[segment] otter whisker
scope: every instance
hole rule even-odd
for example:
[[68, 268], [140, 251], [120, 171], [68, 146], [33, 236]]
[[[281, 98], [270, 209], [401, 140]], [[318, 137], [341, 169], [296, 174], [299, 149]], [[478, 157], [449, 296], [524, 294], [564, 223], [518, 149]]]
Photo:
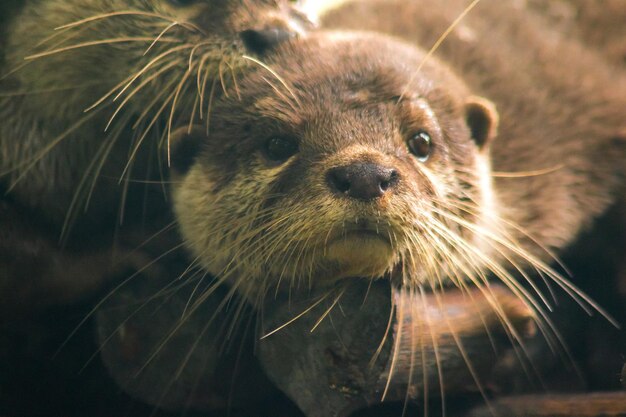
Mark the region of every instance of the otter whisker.
[[[156, 347], [140, 368], [135, 372], [135, 377], [138, 377], [152, 362], [164, 347], [180, 329], [186, 322], [186, 321], [197, 309], [197, 307], [191, 310], [188, 316], [182, 317], [178, 322], [168, 333]], [[205, 332], [221, 311], [224, 306], [236, 292], [238, 286], [236, 282], [231, 288], [228, 294], [221, 302], [216, 309], [211, 317], [206, 322], [203, 332]], [[196, 340], [196, 341], [191, 347], [186, 357], [182, 362], [181, 367], [185, 367], [191, 355], [197, 346], [197, 344], [201, 339], [202, 333]]]
[[[197, 291], [202, 283], [206, 277], [210, 275], [207, 271], [194, 287], [194, 288], [189, 296], [186, 304], [181, 315], [181, 318], [186, 317], [188, 317], [188, 312], [189, 308], [192, 304], [191, 303]], [[187, 268], [188, 269], [192, 268], [193, 264], [198, 264], [199, 259], [197, 256], [197, 258], [193, 260]]]
[[177, 227], [177, 222], [178, 221], [174, 220], [163, 227], [159, 230], [154, 233], [133, 249], [134, 250], [138, 250], [144, 247], [153, 240], [158, 237], [162, 234], [175, 227]]
[[[497, 227], [497, 233], [501, 235], [503, 239], [508, 240], [511, 245], [521, 247], [518, 241], [510, 234], [508, 230], [501, 226], [508, 226], [517, 231], [523, 236], [527, 238], [544, 252], [562, 268], [566, 273], [571, 275], [566, 267], [556, 255], [549, 249], [544, 246], [521, 227], [501, 217], [491, 213], [486, 213], [489, 219], [493, 219], [492, 224]], [[442, 205], [452, 207], [476, 217], [482, 216], [477, 212], [475, 203], [471, 205], [460, 201], [455, 203], [450, 201], [446, 202], [438, 202]], [[537, 272], [543, 281], [555, 303], [557, 299], [553, 289], [543, 271], [539, 268], [533, 267]], [[520, 273], [525, 274], [525, 271], [516, 264], [512, 262], [511, 263]], [[499, 247], [494, 248], [503, 255], [506, 255]], [[510, 257], [506, 258], [510, 261]], [[470, 196], [470, 201], [473, 201]]]
[[[501, 216], [498, 216], [494, 213], [490, 213], [489, 216], [495, 219], [497, 223], [501, 223], [519, 232], [523, 236], [529, 240], [540, 249], [568, 275], [572, 275], [566, 266], [555, 252], [551, 250], [543, 244], [529, 232], [525, 230], [522, 226]], [[503, 235], [514, 244], [517, 242], [506, 232], [506, 228], [500, 231], [506, 233]]]
[[[427, 313], [424, 317], [425, 322], [427, 327], [429, 328], [429, 332], [434, 353], [438, 376], [441, 406], [442, 413], [442, 417], [446, 417], [446, 410], [445, 391], [443, 371], [442, 367], [441, 358], [439, 352], [438, 342], [435, 336], [432, 328], [430, 319], [430, 315]], [[424, 290], [422, 286], [417, 286], [420, 294], [422, 305], [426, 306], [426, 296]], [[435, 292], [437, 288], [431, 287], [431, 291]]]
[[223, 65], [224, 67], [225, 61], [221, 60], [218, 66], [218, 72], [219, 78], [223, 93], [226, 98], [230, 98], [224, 77], [224, 70]]
[[[189, 56], [188, 63], [189, 71], [192, 71], [194, 54], [200, 48], [204, 46], [211, 45], [211, 42], [205, 42], [200, 42], [195, 45], [191, 50]], [[198, 67], [199, 72], [205, 62], [201, 61]], [[204, 58], [208, 57], [206, 53], [203, 57]]]
[[79, 371], [79, 374], [83, 372], [100, 354], [102, 351], [115, 335], [119, 333], [122, 328], [135, 316], [141, 312], [150, 302], [166, 295], [167, 292], [176, 293], [182, 288], [192, 282], [193, 278], [191, 278], [184, 283], [173, 288], [169, 288], [174, 285], [177, 281], [172, 281], [166, 284], [166, 286], [141, 302], [135, 302], [140, 305], [123, 320], [118, 325], [99, 345], [95, 352], [90, 356]]
[[[423, 402], [424, 416], [428, 417], [429, 413], [429, 405], [428, 401], [429, 395], [429, 387], [428, 380], [429, 376], [428, 371], [428, 367], [426, 363], [426, 355], [427, 355], [424, 344], [423, 335], [424, 333], [422, 329], [423, 323], [420, 321], [419, 328], [419, 343], [420, 347], [422, 371], [423, 385]], [[411, 325], [411, 333], [412, 341], [411, 346], [412, 350], [411, 355], [411, 370], [412, 372], [415, 352], [415, 328]], [[416, 314], [417, 310], [417, 306], [415, 294], [415, 290], [413, 288], [410, 292], [410, 298], [413, 314]], [[429, 314], [428, 310], [424, 310], [426, 316], [430, 315]], [[411, 382], [411, 378], [409, 378], [409, 385]], [[407, 398], [409, 391], [407, 387]]]
[[[464, 251], [468, 251], [475, 256], [476, 252], [480, 253], [478, 259], [485, 263], [487, 267], [499, 276], [503, 271], [505, 276], [499, 277], [504, 280], [514, 280], [514, 278], [499, 265], [494, 262], [461, 238], [452, 234], [447, 227], [440, 225], [433, 219], [431, 219], [431, 231], [427, 232], [432, 236], [433, 231], [447, 239], [450, 239], [452, 244], [456, 245], [457, 249], [461, 249]], [[488, 287], [488, 282], [486, 276], [482, 271], [480, 265], [476, 265], [474, 268], [481, 281], [476, 281], [476, 275], [472, 272], [468, 270], [465, 270], [466, 278], [469, 278], [478, 288], [482, 287], [481, 282]], [[463, 264], [452, 259], [450, 261], [450, 265]], [[471, 266], [473, 263], [472, 258], [468, 256], [464, 258], [469, 261]], [[465, 285], [464, 280], [460, 280], [456, 285]], [[439, 248], [438, 240], [436, 240], [432, 243], [435, 243], [434, 247]]]
[[88, 23], [113, 17], [120, 16], [127, 16], [131, 15], [134, 16], [151, 17], [160, 19], [164, 20], [173, 21], [173, 19], [166, 16], [160, 14], [154, 13], [145, 12], [137, 10], [129, 10], [127, 11], [119, 11], [107, 13], [96, 15], [70, 23], [60, 26], [56, 27], [55, 30], [60, 30], [67, 29], [82, 25]]
[[[525, 300], [531, 303], [533, 309], [541, 314], [549, 323], [549, 320], [544, 311], [534, 298], [527, 291], [509, 272], [500, 265], [486, 256], [484, 253], [466, 242], [462, 239], [457, 239], [453, 236], [451, 236], [459, 247], [470, 252], [474, 256], [478, 259], [513, 291], [520, 299]], [[433, 220], [431, 226], [433, 231], [446, 235], [450, 235], [449, 228], [439, 224]], [[472, 278], [471, 274], [468, 278]]]
[[[466, 288], [465, 280], [469, 279], [483, 294], [490, 303], [499, 320], [502, 324], [507, 333], [512, 344], [515, 348], [514, 340], [518, 342], [522, 347], [527, 357], [529, 357], [520, 337], [506, 315], [502, 307], [498, 304], [498, 300], [492, 293], [486, 277], [478, 265], [474, 266], [471, 258], [464, 255], [462, 250], [460, 254], [474, 271], [466, 269], [465, 263], [453, 258], [448, 258], [449, 265], [459, 267], [463, 270], [465, 279], [458, 275], [456, 268], [451, 271], [457, 278], [456, 285], [462, 289]], [[477, 311], [490, 341], [495, 351], [495, 345], [488, 326], [480, 310]], [[439, 252], [447, 252], [442, 248], [438, 239], [430, 233], [431, 239], [435, 239], [434, 247]], [[482, 283], [476, 279], [476, 274], [481, 279], [489, 293], [486, 293]], [[472, 300], [474, 299], [470, 291], [464, 291]], [[435, 291], [435, 287], [431, 284], [431, 288]], [[439, 279], [440, 284], [443, 280]]]
[[[393, 376], [397, 363], [399, 355], [402, 338], [402, 331], [398, 331], [396, 339], [394, 342], [391, 361], [388, 374], [387, 379], [383, 393], [381, 398], [381, 402], [383, 402], [387, 396]], [[402, 329], [404, 325], [405, 313], [405, 301], [404, 297], [399, 297], [399, 304], [397, 310], [397, 323], [396, 325], [398, 329]]]
[[[162, 114], [173, 99], [173, 95], [163, 101], [163, 103], [154, 116], [140, 137], [137, 141], [129, 157], [129, 160], [122, 172], [120, 178], [123, 178], [127, 174], [130, 167], [132, 161], [133, 161], [138, 150], [152, 128], [157, 122]], [[167, 87], [172, 87], [176, 84], [176, 80], [172, 80], [172, 81]], [[157, 103], [156, 98], [154, 103]]]
[[[206, 62], [209, 58], [209, 53], [203, 55], [199, 63], [198, 68], [197, 81], [198, 95], [200, 98], [200, 119], [202, 120], [204, 117], [203, 113], [204, 105], [204, 95], [206, 90], [206, 86], [208, 79], [211, 67], [210, 65], [206, 65], [206, 69], [205, 66]], [[202, 72], [201, 72], [204, 67], [204, 76], [202, 79]]]
[[302, 105], [298, 98], [294, 92], [289, 86], [285, 80], [281, 77], [270, 67], [259, 60], [255, 58], [245, 55], [243, 55], [242, 58], [246, 59], [260, 66], [269, 72], [282, 84], [299, 106]]
[[146, 56], [149, 52], [163, 37], [168, 31], [175, 27], [179, 25], [179, 22], [175, 21], [174, 21], [165, 28], [154, 40], [144, 52], [142, 56]]
[[[172, 79], [169, 83], [165, 85], [162, 89], [146, 107], [138, 117], [136, 122], [132, 126], [132, 130], [138, 130], [139, 125], [143, 123], [150, 112], [162, 99], [166, 94], [171, 93], [169, 89], [174, 87], [176, 83], [177, 79]], [[154, 124], [158, 120], [158, 116], [156, 119], [153, 119], [154, 123], [149, 124], [149, 127], [143, 130], [144, 133], [149, 131]], [[164, 109], [168, 105], [164, 105], [162, 108]]]
[[399, 104], [406, 94], [415, 77], [421, 70], [423, 66], [432, 56], [438, 49], [443, 42], [461, 22], [465, 17], [481, 0], [473, 0], [451, 24], [447, 28], [439, 37], [423, 58], [407, 83], [397, 102]]
[[[465, 253], [465, 250], [460, 250], [458, 254], [462, 259], [453, 258], [451, 254], [445, 254], [448, 252], [436, 236], [430, 231], [426, 232], [430, 238], [435, 240], [435, 248], [438, 252], [443, 254], [448, 259], [448, 263], [453, 268], [451, 272], [457, 279], [456, 284], [473, 302], [474, 298], [471, 291], [469, 291], [466, 282], [468, 280], [481, 290], [486, 299], [491, 300], [496, 304], [498, 300], [493, 296], [492, 291], [486, 276], [480, 265], [476, 264], [469, 255]], [[509, 333], [508, 329], [515, 331], [511, 323], [509, 323], [503, 309], [497, 304], [491, 307], [496, 313], [505, 330]], [[495, 351], [495, 344], [489, 328], [484, 318], [480, 309], [478, 309], [478, 314], [489, 339]], [[454, 247], [455, 241], [444, 235], [447, 242]], [[438, 289], [431, 284], [432, 292]], [[489, 294], [485, 293], [483, 286], [489, 291]], [[512, 344], [514, 340], [509, 336]], [[443, 280], [439, 279], [440, 286]], [[519, 342], [520, 338], [515, 338]], [[462, 275], [459, 274], [459, 268]]]
[[172, 48], [160, 54], [147, 63], [143, 68], [136, 73], [122, 90], [121, 89], [112, 101], [115, 101], [140, 77], [149, 69], [155, 64], [164, 58], [174, 53], [188, 49], [193, 48], [193, 44], [184, 44]]
[[461, 225], [503, 246], [522, 258], [527, 260], [534, 266], [540, 268], [574, 299], [586, 312], [590, 314], [590, 310], [587, 306], [591, 307], [599, 313], [613, 325], [619, 329], [619, 325], [616, 320], [586, 294], [581, 290], [569, 281], [561, 276], [549, 266], [519, 247], [510, 244], [500, 237], [481, 227], [470, 223], [459, 217], [440, 211], [439, 214], [447, 217]]
[[[82, 48], [103, 45], [107, 45], [119, 43], [140, 42], [149, 42], [153, 40], [153, 38], [147, 37], [119, 37], [121, 38], [100, 39], [102, 40], [91, 41], [78, 44], [44, 52], [31, 55], [24, 58], [26, 60], [32, 60], [41, 58]], [[169, 43], [179, 43], [180, 40], [173, 38], [161, 38], [158, 42]]]
[[439, 309], [450, 331], [450, 334], [454, 340], [465, 363], [469, 372], [487, 407], [493, 415], [496, 415], [491, 403], [477, 373], [472, 364], [469, 356], [456, 330], [450, 321], [442, 299], [440, 293], [434, 293], [435, 299], [439, 305]]
[[[503, 250], [499, 246], [489, 245], [493, 248], [526, 279], [537, 293], [540, 294], [542, 299], [547, 298], [541, 295], [539, 290], [529, 277], [523, 267], [516, 262]], [[541, 269], [533, 267], [534, 269], [542, 280], [549, 292], [554, 304], [558, 304], [556, 295], [549, 280]], [[508, 240], [513, 245], [521, 246], [510, 234], [505, 228], [499, 228], [498, 233], [502, 235], [502, 238]], [[536, 244], [541, 248], [550, 256], [554, 258], [558, 264], [561, 264], [557, 257], [550, 252], [547, 248], [545, 250], [540, 244]], [[471, 210], [461, 207], [461, 205], [454, 205], [450, 204], [451, 207], [457, 207], [458, 209], [467, 213], [471, 213]], [[552, 307], [550, 304], [546, 304], [548, 308], [552, 311]], [[494, 222], [497, 224], [500, 222], [500, 218]], [[548, 302], [544, 300], [544, 304]], [[477, 216], [479, 215], [475, 214], [473, 215]]]
[[[505, 252], [499, 249], [495, 244], [491, 246], [512, 266], [518, 271], [539, 297], [549, 311], [553, 312], [553, 308], [543, 293], [537, 286], [536, 284], [530, 277], [522, 267], [510, 256]], [[543, 276], [540, 270], [538, 270], [539, 274]]]
[[84, 209], [86, 210], [88, 207], [92, 192], [95, 187], [95, 184], [98, 178], [98, 174], [103, 166], [107, 156], [121, 135], [123, 128], [123, 124], [121, 123], [116, 132], [113, 132], [109, 140], [102, 141], [103, 142], [87, 167], [83, 176], [77, 186], [76, 190], [68, 208], [61, 231], [61, 240], [64, 241], [66, 239], [71, 222], [75, 214], [75, 210], [79, 202], [79, 197], [86, 183], [90, 176], [93, 176], [93, 180], [92, 185], [85, 203]]
[[[467, 250], [483, 262], [484, 262], [488, 269], [494, 272], [499, 279], [521, 300], [527, 304], [530, 304], [529, 308], [538, 313], [540, 317], [536, 322], [545, 339], [552, 350], [556, 352], [559, 347], [571, 358], [571, 355], [565, 343], [560, 334], [541, 306], [537, 302], [520, 283], [503, 268], [484, 255], [483, 253], [472, 246], [467, 244], [462, 239], [457, 242]], [[514, 329], [510, 328], [507, 323], [507, 326], [512, 332], [516, 339], [521, 340], [516, 334]], [[440, 232], [446, 233], [448, 229], [442, 226]], [[496, 305], [496, 311], [499, 311]]]
[[[69, 28], [65, 28], [67, 29], [60, 30], [44, 38], [40, 41], [34, 44], [32, 48], [32, 50], [36, 49], [45, 44], [69, 32]], [[83, 33], [83, 29], [78, 31], [73, 31], [72, 34], [77, 33]], [[59, 42], [62, 43], [73, 37], [74, 36], [71, 36], [61, 41]], [[58, 42], [57, 45], [59, 44]]]
[[179, 65], [180, 61], [173, 61], [156, 71], [144, 80], [128, 94], [125, 98], [117, 108], [111, 117], [106, 125], [104, 130], [107, 131], [110, 126], [115, 118], [128, 102], [139, 92], [147, 85], [166, 72]]
[[260, 337], [260, 340], [266, 339], [272, 335], [283, 329], [308, 313], [312, 310], [318, 305], [328, 298], [332, 291], [330, 291], [322, 296], [310, 306], [294, 317], [285, 323], [281, 325], [273, 330]]
[[373, 368], [379, 357], [385, 344], [388, 339], [393, 326], [396, 311], [397, 307], [396, 307], [395, 303], [392, 303], [391, 308], [389, 314], [388, 322], [384, 333], [378, 346], [368, 364], [369, 368]]
[[235, 72], [233, 67], [230, 63], [226, 62], [226, 64], [230, 70], [234, 88], [238, 98], [241, 102], [241, 94], [239, 88], [239, 86], [237, 82]]
[[[409, 374], [402, 413], [402, 417], [406, 416], [407, 407], [409, 402], [411, 387], [413, 383], [413, 375], [415, 367], [415, 360], [417, 340], [416, 339], [416, 329], [412, 324], [410, 327], [411, 349], [409, 365]], [[424, 332], [422, 330], [422, 323], [418, 321], [419, 344], [420, 344], [423, 385], [424, 409], [424, 416], [428, 417], [427, 404], [427, 389], [428, 385], [427, 380], [427, 370], [425, 362], [425, 354], [423, 342], [421, 337]], [[409, 303], [412, 317], [418, 317], [417, 307], [413, 295], [412, 290], [409, 294]], [[406, 288], [402, 288], [401, 291], [405, 292]], [[429, 313], [426, 310], [425, 317]]]
[[[306, 250], [308, 249], [308, 244], [310, 240], [314, 235], [311, 231], [303, 241], [301, 238], [298, 244], [301, 247], [299, 252], [295, 257], [291, 256], [295, 253], [295, 249], [292, 253], [288, 258], [289, 258], [295, 261], [293, 269], [294, 271], [298, 269], [298, 265], [301, 264]], [[312, 266], [310, 263], [309, 267], [309, 271], [307, 283], [310, 290], [313, 286], [311, 271]], [[297, 284], [296, 288], [300, 288], [302, 277], [298, 277], [298, 282], [293, 282], [296, 280], [292, 280], [290, 288]], [[305, 231], [302, 227], [300, 230], [293, 234], [293, 236], [302, 236]], [[293, 245], [294, 249], [298, 245]], [[289, 247], [289, 245], [286, 246]], [[287, 264], [287, 262], [284, 263]]]
[[[209, 100], [207, 105], [206, 122], [206, 135], [208, 136], [210, 132], [210, 116], [213, 103], [214, 96], [216, 91], [217, 79], [218, 78], [215, 78], [212, 83], [211, 89], [209, 95]], [[204, 92], [204, 88], [205, 85], [203, 87], [203, 94]], [[206, 78], [208, 77], [205, 77], [205, 82], [206, 84]]]
[[330, 306], [320, 317], [315, 323], [313, 327], [310, 329], [310, 333], [313, 333], [315, 330], [332, 311], [338, 303], [341, 298], [344, 294], [347, 289], [348, 289], [349, 285], [344, 285], [344, 286]]
[[272, 87], [273, 90], [282, 98], [285, 103], [289, 105], [292, 109], [292, 110], [297, 111], [297, 109], [289, 98], [273, 83], [268, 79], [266, 77], [262, 77], [262, 80]]
[[[201, 98], [197, 95], [196, 94], [194, 101], [194, 103], [192, 107], [192, 112], [190, 116], [190, 120], [188, 124], [187, 131], [188, 136], [192, 133], [195, 120], [196, 116], [198, 112], [198, 107], [200, 99]], [[202, 115], [201, 111], [199, 115]]]
[[[36, 61], [30, 60], [25, 60], [19, 65], [18, 65], [8, 72], [0, 76], [0, 81], [5, 80], [5, 79], [21, 70], [23, 68], [31, 64]], [[81, 31], [74, 32], [50, 46], [50, 48], [56, 48], [62, 44], [78, 36], [84, 32], [84, 30], [79, 30]], [[54, 39], [67, 32], [68, 31], [63, 31], [52, 35], [45, 38], [33, 46], [29, 51], [34, 51], [40, 46]]]
[[71, 332], [56, 351], [54, 355], [56, 357], [78, 331], [100, 308], [108, 300], [116, 293], [144, 271], [148, 268], [155, 264], [165, 257], [179, 249], [184, 248], [185, 243], [180, 243], [165, 252], [125, 279], [116, 286], [106, 295], [92, 307], [92, 308]]
[[492, 177], [497, 178], [525, 178], [539, 176], [549, 174], [558, 171], [566, 166], [562, 164], [555, 165], [557, 166], [547, 168], [534, 170], [513, 172], [493, 171], [491, 174]]
[[39, 90], [28, 90], [16, 91], [5, 93], [0, 93], [0, 98], [6, 98], [26, 96], [33, 95], [41, 95], [51, 93], [83, 89], [83, 88], [96, 86], [105, 84], [103, 81], [91, 81], [93, 82], [84, 83], [79, 85], [75, 85], [62, 87], [53, 87], [45, 89]]

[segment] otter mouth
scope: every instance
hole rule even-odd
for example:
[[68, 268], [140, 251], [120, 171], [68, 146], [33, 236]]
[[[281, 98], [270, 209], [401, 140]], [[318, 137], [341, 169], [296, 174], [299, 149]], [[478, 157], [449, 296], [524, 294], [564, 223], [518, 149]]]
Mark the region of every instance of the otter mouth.
[[330, 239], [328, 239], [328, 245], [331, 245], [337, 242], [351, 240], [362, 241], [379, 240], [391, 246], [390, 236], [386, 228], [382, 227], [378, 224], [372, 222], [364, 219], [355, 222], [347, 223], [338, 231], [332, 235]]

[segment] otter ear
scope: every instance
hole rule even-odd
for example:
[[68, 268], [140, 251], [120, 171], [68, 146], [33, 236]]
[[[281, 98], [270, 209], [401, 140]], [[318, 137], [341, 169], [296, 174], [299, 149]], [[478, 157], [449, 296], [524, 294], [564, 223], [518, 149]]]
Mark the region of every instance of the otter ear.
[[476, 96], [472, 96], [466, 101], [465, 108], [466, 121], [470, 129], [472, 137], [479, 149], [487, 149], [497, 133], [498, 124], [499, 120], [499, 116], [494, 104], [490, 101], [484, 98]]
[[186, 174], [195, 162], [196, 157], [200, 152], [203, 144], [206, 139], [206, 134], [199, 129], [195, 129], [190, 132], [185, 131], [172, 135], [170, 146], [170, 159], [171, 167], [175, 174], [182, 175]]

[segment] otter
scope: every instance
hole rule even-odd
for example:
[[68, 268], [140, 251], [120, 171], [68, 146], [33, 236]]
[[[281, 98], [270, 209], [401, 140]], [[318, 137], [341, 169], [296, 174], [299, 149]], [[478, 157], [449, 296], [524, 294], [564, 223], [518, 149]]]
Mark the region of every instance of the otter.
[[[616, 200], [623, 185], [625, 79], [591, 52], [542, 26], [532, 15], [517, 17], [509, 4], [489, 4], [465, 19], [438, 51], [445, 64], [422, 52], [368, 35], [320, 35], [265, 61], [268, 67], [238, 82], [238, 94], [215, 102], [211, 135], [192, 134], [180, 143], [200, 142], [194, 154], [187, 145], [175, 170], [185, 167], [172, 185], [175, 210], [186, 243], [205, 268], [216, 276], [231, 275], [236, 286], [255, 300], [263, 297], [269, 288], [316, 284], [325, 278], [399, 276], [413, 284], [471, 280], [480, 286], [486, 270], [496, 274], [519, 291], [523, 291], [508, 269], [535, 268], [552, 277], [569, 292], [574, 290], [547, 265], [555, 251], [566, 246]], [[358, 2], [337, 15], [338, 26], [355, 28], [367, 26], [404, 37], [422, 45], [432, 45], [462, 11], [466, 2], [410, 2]], [[401, 11], [407, 18], [404, 25], [391, 17]], [[428, 18], [418, 19], [423, 8], [429, 9]], [[513, 179], [506, 173], [519, 173], [523, 178]], [[368, 41], [376, 52], [366, 53]], [[325, 23], [332, 26], [332, 13]]]
[[[490, 275], [496, 275], [537, 312], [542, 333], [552, 331], [540, 304], [545, 301], [532, 270], [549, 277], [573, 297], [590, 301], [550, 266], [556, 253], [569, 245], [603, 213], [623, 198], [624, 187], [626, 79], [618, 70], [605, 63], [599, 55], [543, 26], [538, 16], [516, 16], [509, 4], [490, 4], [461, 22], [432, 57], [428, 49], [464, 10], [463, 2], [360, 2], [326, 17], [325, 24], [348, 29], [376, 29], [403, 37], [410, 45], [380, 35], [340, 32], [319, 33], [285, 45], [239, 81], [237, 93], [215, 101], [210, 135], [199, 128], [172, 143], [174, 207], [185, 241], [202, 266], [258, 305], [276, 292], [328, 285], [330, 280], [385, 277], [404, 286], [435, 290], [452, 283], [462, 287], [474, 285], [488, 292]], [[522, 282], [527, 280], [535, 287], [528, 291]], [[392, 18], [403, 12], [402, 22]]]
[[194, 120], [201, 120], [222, 88], [236, 81], [239, 72], [253, 62], [245, 55], [259, 56], [278, 43], [303, 33], [311, 24], [306, 16], [283, 0], [210, 1], [160, 0], [149, 2], [130, 0], [102, 1], [3, 1], [0, 71], [0, 177], [2, 224], [0, 264], [0, 306], [13, 311], [78, 300], [102, 285], [106, 275], [118, 275], [131, 266], [136, 269], [147, 262], [129, 257], [127, 253], [169, 221], [166, 199], [150, 182], [161, 183], [167, 158], [166, 146], [172, 131]]

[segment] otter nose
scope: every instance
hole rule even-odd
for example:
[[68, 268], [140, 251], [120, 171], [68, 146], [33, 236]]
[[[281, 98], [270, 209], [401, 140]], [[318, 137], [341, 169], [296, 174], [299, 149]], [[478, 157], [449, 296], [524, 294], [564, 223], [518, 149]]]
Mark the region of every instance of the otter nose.
[[330, 187], [333, 191], [338, 192], [355, 199], [365, 201], [370, 201], [382, 197], [386, 192], [397, 184], [399, 176], [396, 170], [391, 168], [385, 167], [372, 163], [355, 163], [350, 165], [334, 168], [328, 171], [327, 178]]
[[270, 50], [279, 44], [296, 36], [294, 32], [285, 28], [275, 27], [259, 29], [251, 29], [240, 32], [240, 36], [247, 50], [254, 54], [261, 55]]

